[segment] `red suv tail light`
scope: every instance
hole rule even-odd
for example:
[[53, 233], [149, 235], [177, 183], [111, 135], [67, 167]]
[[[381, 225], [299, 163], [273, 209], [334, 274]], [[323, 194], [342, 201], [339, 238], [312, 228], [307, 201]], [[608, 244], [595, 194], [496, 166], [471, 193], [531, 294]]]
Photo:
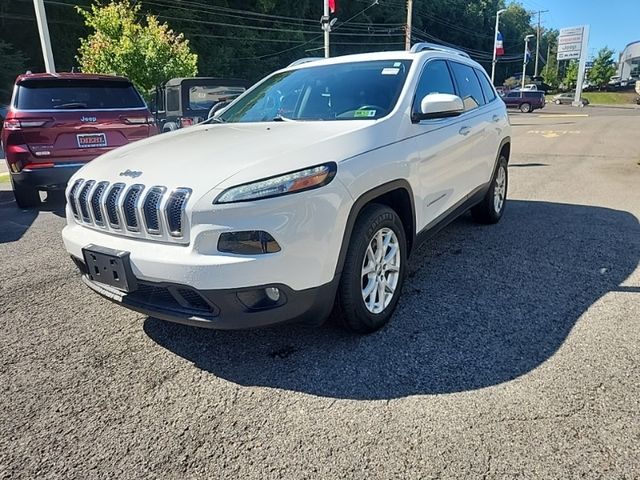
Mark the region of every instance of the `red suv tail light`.
[[194, 125], [194, 121], [192, 118], [186, 117], [182, 117], [180, 120], [181, 125], [184, 129], [184, 127], [188, 127]]
[[147, 124], [151, 125], [155, 124], [155, 119], [151, 116], [127, 116], [125, 117], [121, 117], [122, 121], [125, 123], [133, 125], [142, 125]]
[[8, 130], [17, 130], [21, 128], [36, 128], [45, 126], [51, 119], [29, 119], [25, 120], [13, 119], [9, 119], [4, 121], [4, 128]]

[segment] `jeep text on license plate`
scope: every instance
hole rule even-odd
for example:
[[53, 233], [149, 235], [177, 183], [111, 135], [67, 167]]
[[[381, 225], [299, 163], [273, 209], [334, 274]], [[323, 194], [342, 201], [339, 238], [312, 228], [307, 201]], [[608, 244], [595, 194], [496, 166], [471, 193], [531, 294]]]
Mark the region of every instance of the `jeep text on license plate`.
[[95, 134], [77, 134], [77, 142], [79, 148], [87, 148], [106, 147], [107, 145], [106, 135], [103, 133], [97, 133]]

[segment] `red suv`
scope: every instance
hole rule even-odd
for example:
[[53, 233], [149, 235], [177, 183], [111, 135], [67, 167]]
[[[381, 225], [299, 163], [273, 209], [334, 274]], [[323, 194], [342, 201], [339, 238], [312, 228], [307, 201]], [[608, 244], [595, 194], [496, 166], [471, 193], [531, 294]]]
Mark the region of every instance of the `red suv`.
[[49, 190], [64, 189], [69, 178], [84, 164], [109, 150], [158, 133], [154, 120], [143, 99], [129, 80], [122, 77], [69, 73], [54, 74], [25, 74], [17, 78], [10, 108], [4, 121], [1, 138], [17, 204], [22, 208], [36, 206], [40, 203], [39, 190]]

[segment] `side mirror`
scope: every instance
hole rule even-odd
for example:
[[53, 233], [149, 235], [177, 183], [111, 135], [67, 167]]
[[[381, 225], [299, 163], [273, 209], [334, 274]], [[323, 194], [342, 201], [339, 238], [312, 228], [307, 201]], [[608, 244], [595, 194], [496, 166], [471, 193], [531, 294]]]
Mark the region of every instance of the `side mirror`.
[[464, 101], [458, 96], [449, 94], [433, 93], [426, 96], [422, 99], [420, 107], [421, 111], [413, 114], [413, 121], [419, 121], [427, 119], [435, 119], [453, 117], [458, 116], [464, 112]]

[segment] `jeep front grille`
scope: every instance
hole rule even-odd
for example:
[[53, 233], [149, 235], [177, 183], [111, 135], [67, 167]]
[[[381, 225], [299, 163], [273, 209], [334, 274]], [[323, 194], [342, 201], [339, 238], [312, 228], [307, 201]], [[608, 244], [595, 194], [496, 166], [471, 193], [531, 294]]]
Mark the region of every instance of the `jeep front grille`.
[[148, 188], [141, 184], [129, 185], [100, 181], [79, 179], [75, 182], [69, 192], [69, 205], [76, 221], [86, 226], [99, 228], [121, 234], [139, 237], [148, 235], [153, 238], [171, 240], [185, 240], [185, 211], [191, 190], [186, 188], [178, 188], [170, 190], [163, 186], [152, 186]]

